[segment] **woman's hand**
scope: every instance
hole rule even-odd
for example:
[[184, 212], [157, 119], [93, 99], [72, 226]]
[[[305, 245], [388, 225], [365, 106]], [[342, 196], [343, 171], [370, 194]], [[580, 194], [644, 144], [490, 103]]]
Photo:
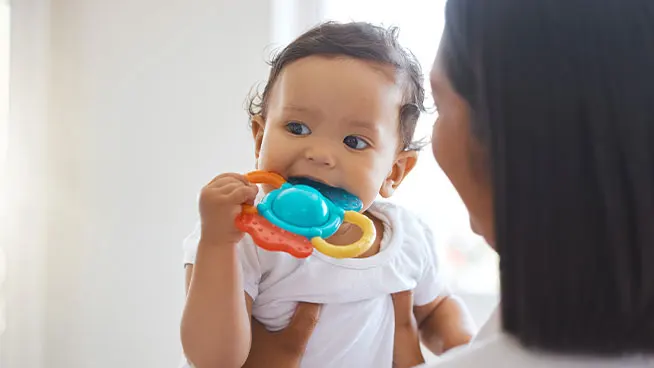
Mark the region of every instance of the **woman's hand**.
[[393, 368], [408, 368], [417, 366], [425, 362], [420, 346], [419, 330], [414, 316], [413, 307], [413, 295], [411, 290], [400, 292], [392, 295], [395, 315], [395, 335], [394, 340], [393, 363]]
[[251, 321], [252, 331], [252, 344], [248, 358], [243, 368], [258, 368], [262, 367], [273, 368], [294, 368], [299, 367], [308, 342], [318, 321], [321, 306], [317, 304], [305, 303], [300, 302], [297, 307], [293, 317], [290, 323], [285, 329], [275, 332], [270, 332], [260, 323], [253, 317]]
[[[243, 368], [257, 368], [261, 367], [278, 368], [295, 368], [299, 367], [308, 342], [319, 319], [320, 305], [308, 303], [299, 303], [290, 324], [283, 330], [276, 332], [268, 332], [263, 325], [253, 318], [251, 323], [252, 329], [252, 344], [249, 356]], [[410, 368], [425, 362], [420, 348], [419, 333], [413, 311], [413, 296], [412, 291], [404, 291], [392, 295], [395, 313], [395, 332], [393, 358], [393, 368]]]

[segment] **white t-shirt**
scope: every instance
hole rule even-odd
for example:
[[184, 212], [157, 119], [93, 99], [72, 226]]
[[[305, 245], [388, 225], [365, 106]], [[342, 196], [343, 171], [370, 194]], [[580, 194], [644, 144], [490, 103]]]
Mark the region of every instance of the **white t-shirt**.
[[[283, 329], [289, 323], [298, 302], [310, 302], [323, 304], [318, 323], [308, 343], [301, 367], [322, 368], [332, 367], [337, 368], [380, 368], [392, 366], [394, 330], [394, 310], [390, 294], [406, 290], [414, 290], [414, 305], [426, 305], [448, 291], [438, 269], [432, 233], [428, 227], [410, 212], [394, 204], [386, 202], [375, 202], [368, 211], [382, 221], [384, 228], [380, 252], [372, 257], [357, 259], [333, 259], [316, 251], [307, 259], [299, 259], [282, 252], [270, 252], [256, 246], [247, 234], [238, 246], [243, 275], [244, 290], [254, 299], [252, 311], [254, 317], [272, 331]], [[198, 229], [185, 240], [185, 263], [194, 263], [200, 234]]]
[[484, 367], [493, 368], [497, 367], [506, 368], [635, 368], [654, 368], [654, 356], [634, 356], [610, 359], [603, 357], [576, 357], [539, 352], [524, 348], [513, 338], [501, 331], [501, 314], [498, 307], [492, 314], [471, 345], [468, 347], [443, 356], [438, 362], [420, 366], [424, 368], [469, 368]]

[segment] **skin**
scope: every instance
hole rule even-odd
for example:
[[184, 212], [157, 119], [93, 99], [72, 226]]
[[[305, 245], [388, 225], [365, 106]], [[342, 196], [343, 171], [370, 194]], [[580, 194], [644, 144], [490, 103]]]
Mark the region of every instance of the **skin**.
[[[371, 219], [377, 228], [377, 238], [372, 248], [361, 257], [377, 254], [383, 231], [381, 221], [366, 211], [378, 195], [389, 198], [416, 164], [417, 152], [403, 150], [397, 119], [402, 100], [402, 90], [392, 67], [349, 58], [330, 58], [311, 56], [296, 61], [285, 67], [274, 85], [265, 117], [254, 116], [252, 127], [258, 169], [276, 172], [285, 177], [306, 176], [345, 189], [359, 197], [364, 205], [364, 214]], [[243, 290], [236, 246], [243, 235], [233, 224], [244, 203], [252, 204], [259, 189], [248, 183], [241, 174], [221, 174], [204, 187], [200, 196], [200, 210], [202, 229], [195, 266], [189, 267], [190, 280], [181, 329], [182, 343], [186, 356], [197, 368], [212, 367], [240, 367], [247, 361], [253, 339], [251, 320], [252, 299]], [[422, 360], [416, 335], [416, 325], [429, 349], [437, 353], [468, 342], [472, 335], [472, 323], [455, 298], [441, 297], [426, 305], [413, 308], [407, 307], [406, 299], [401, 299], [403, 312], [398, 314], [397, 334], [404, 337], [398, 345], [406, 348], [396, 354], [396, 366], [410, 366]], [[343, 225], [330, 241], [335, 244], [348, 244], [358, 240], [361, 235], [359, 228]], [[307, 343], [301, 337], [298, 343]]]
[[[299, 368], [304, 350], [317, 323], [321, 307], [320, 305], [311, 303], [299, 303], [289, 324], [285, 329], [275, 332], [268, 332], [263, 325], [253, 318], [251, 320], [252, 345], [247, 360], [242, 368], [256, 368], [260, 367], [281, 368]], [[193, 272], [193, 265], [186, 265], [186, 291], [188, 291]]]
[[[362, 199], [364, 210], [368, 208], [377, 196], [390, 197], [416, 163], [418, 153], [402, 151], [397, 118], [402, 99], [402, 89], [396, 84], [394, 68], [348, 58], [329, 58], [313, 56], [298, 60], [284, 68], [272, 91], [265, 120], [260, 116], [255, 117], [252, 124], [255, 143], [255, 155], [259, 169], [277, 172], [284, 176], [307, 176], [333, 186], [342, 188]], [[359, 239], [361, 235], [359, 228], [343, 225], [330, 241], [337, 244], [349, 244]], [[363, 257], [374, 255], [379, 251], [379, 236], [373, 247]], [[381, 231], [382, 225], [379, 220], [366, 213]]]
[[[306, 347], [318, 320], [321, 306], [313, 303], [299, 303], [289, 325], [281, 331], [271, 332], [255, 319], [251, 318], [252, 347], [243, 368], [256, 368], [260, 367], [279, 368], [299, 368]], [[392, 299], [395, 312], [395, 330], [393, 364], [394, 368], [408, 368], [424, 363], [424, 358], [420, 349], [419, 334], [413, 310], [413, 293], [409, 290], [393, 294]], [[186, 265], [186, 290], [188, 291], [192, 275], [192, 265]]]
[[438, 110], [438, 117], [433, 127], [432, 146], [434, 157], [459, 194], [469, 213], [472, 231], [483, 237], [494, 248], [495, 241], [493, 213], [492, 190], [489, 174], [484, 164], [486, 152], [483, 147], [471, 133], [470, 105], [453, 88], [446, 75], [439, 55], [436, 59], [430, 74], [430, 82], [435, 103]]

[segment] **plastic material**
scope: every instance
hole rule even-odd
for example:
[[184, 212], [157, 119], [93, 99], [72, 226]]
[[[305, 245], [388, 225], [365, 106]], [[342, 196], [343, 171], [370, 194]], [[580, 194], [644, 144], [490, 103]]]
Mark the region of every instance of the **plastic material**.
[[313, 188], [303, 185], [294, 186], [286, 183], [278, 190], [269, 193], [257, 207], [259, 214], [275, 225], [290, 232], [304, 236], [310, 239], [316, 237], [328, 238], [336, 232], [343, 222], [344, 211], [325, 198], [320, 192]]
[[242, 231], [251, 234], [256, 244], [262, 248], [271, 251], [280, 251], [288, 253], [297, 258], [305, 258], [312, 254], [313, 250], [312, 244], [306, 237], [288, 232], [275, 226], [258, 214], [242, 213], [237, 219], [236, 223], [238, 228]]
[[353, 211], [357, 212], [361, 211], [363, 204], [360, 199], [356, 196], [341, 188], [337, 188], [305, 177], [290, 177], [288, 182], [295, 185], [305, 185], [316, 189], [325, 197], [334, 203], [338, 207], [346, 211]]
[[[256, 184], [267, 184], [277, 188], [265, 196], [257, 206], [243, 205], [242, 213], [236, 218], [236, 226], [241, 230], [250, 234], [257, 245], [266, 250], [286, 252], [298, 258], [304, 258], [310, 255], [314, 247], [326, 255], [336, 258], [346, 258], [359, 256], [371, 247], [376, 237], [374, 225], [370, 219], [358, 212], [362, 207], [362, 203], [357, 197], [342, 189], [332, 187], [309, 179], [299, 178], [292, 179], [295, 184], [286, 182], [281, 176], [270, 172], [256, 171], [245, 175], [249, 181]], [[351, 223], [361, 228], [363, 233], [362, 238], [350, 245], [338, 246], [325, 241], [336, 232], [343, 222]], [[349, 208], [357, 208], [356, 212]]]

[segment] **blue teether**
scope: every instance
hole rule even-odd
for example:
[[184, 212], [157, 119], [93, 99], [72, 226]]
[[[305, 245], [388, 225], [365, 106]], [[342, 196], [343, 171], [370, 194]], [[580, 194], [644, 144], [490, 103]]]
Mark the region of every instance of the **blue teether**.
[[343, 189], [334, 187], [328, 185], [314, 180], [303, 177], [292, 177], [288, 179], [289, 183], [297, 185], [305, 185], [315, 189], [332, 202], [338, 207], [339, 207], [345, 211], [352, 211], [359, 212], [363, 208], [363, 204], [359, 198]]

